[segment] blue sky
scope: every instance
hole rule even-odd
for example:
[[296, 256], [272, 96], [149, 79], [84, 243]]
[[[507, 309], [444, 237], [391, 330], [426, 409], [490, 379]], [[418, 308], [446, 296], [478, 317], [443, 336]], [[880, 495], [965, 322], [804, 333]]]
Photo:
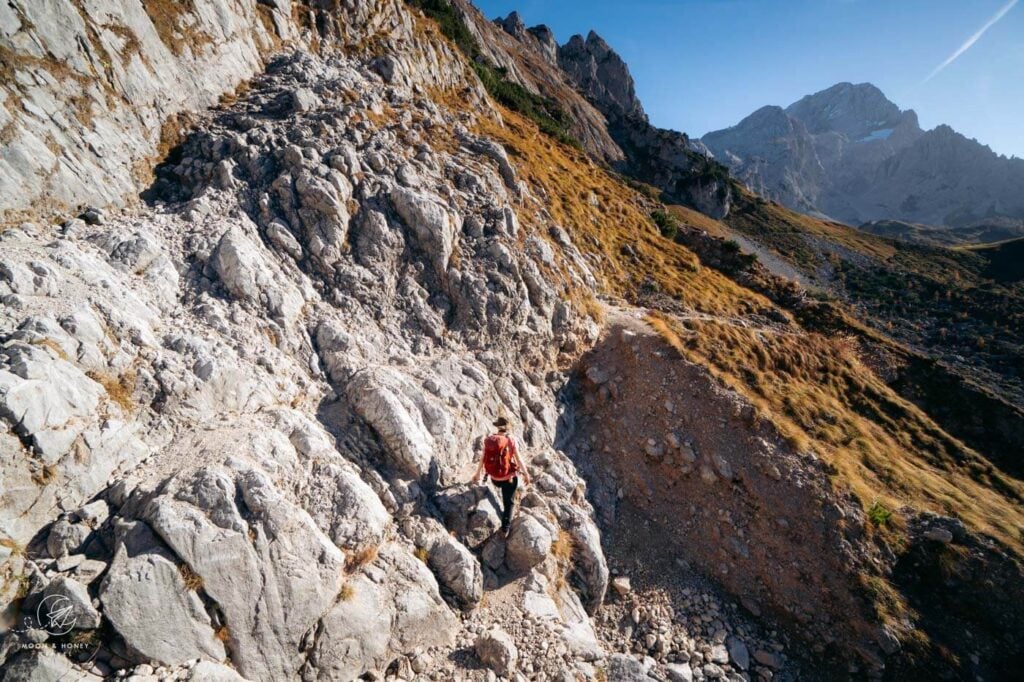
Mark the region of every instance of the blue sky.
[[474, 0], [489, 19], [518, 9], [527, 25], [548, 23], [562, 44], [573, 34], [595, 29], [629, 63], [642, 102], [654, 124], [698, 135], [732, 125], [764, 104], [787, 105], [803, 96], [842, 81], [873, 83], [902, 108], [914, 108], [926, 129], [945, 123], [1001, 153], [1024, 158], [1024, 0], [1011, 7], [973, 45], [927, 82], [927, 78], [1012, 0], [674, 0]]

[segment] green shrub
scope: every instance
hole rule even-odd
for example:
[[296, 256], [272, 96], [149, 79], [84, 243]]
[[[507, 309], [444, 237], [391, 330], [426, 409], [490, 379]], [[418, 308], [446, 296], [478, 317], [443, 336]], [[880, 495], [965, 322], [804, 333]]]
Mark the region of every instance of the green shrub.
[[673, 216], [661, 210], [655, 210], [649, 215], [658, 228], [662, 236], [669, 239], [675, 239], [679, 231], [679, 224]]
[[475, 72], [490, 96], [501, 104], [522, 114], [534, 121], [541, 131], [567, 145], [580, 148], [580, 143], [569, 133], [572, 123], [571, 117], [559, 107], [555, 100], [532, 93], [517, 83], [508, 80], [506, 69], [493, 65], [484, 57], [476, 40], [464, 23], [461, 16], [447, 0], [405, 0], [409, 4], [420, 9], [438, 24], [443, 34], [453, 41], [464, 55], [469, 59]]
[[880, 501], [875, 500], [867, 511], [867, 515], [872, 524], [876, 526], [882, 526], [888, 523], [892, 516], [892, 512], [879, 502]]
[[443, 34], [454, 42], [457, 46], [471, 61], [480, 56], [480, 48], [475, 38], [463, 22], [462, 18], [448, 0], [406, 0], [407, 4], [418, 8], [437, 23]]

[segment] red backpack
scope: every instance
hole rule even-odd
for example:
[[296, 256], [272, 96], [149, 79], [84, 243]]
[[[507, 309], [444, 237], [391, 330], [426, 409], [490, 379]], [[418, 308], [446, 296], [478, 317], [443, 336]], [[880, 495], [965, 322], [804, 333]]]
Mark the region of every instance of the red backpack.
[[501, 480], [507, 479], [517, 471], [517, 465], [512, 456], [512, 447], [510, 439], [504, 435], [499, 433], [490, 435], [484, 441], [484, 467], [486, 472], [492, 479]]

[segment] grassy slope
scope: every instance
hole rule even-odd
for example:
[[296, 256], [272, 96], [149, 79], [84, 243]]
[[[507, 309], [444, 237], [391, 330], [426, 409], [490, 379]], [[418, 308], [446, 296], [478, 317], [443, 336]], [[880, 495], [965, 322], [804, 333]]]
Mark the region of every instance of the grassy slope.
[[973, 249], [908, 244], [862, 232], [843, 225], [822, 221], [746, 195], [737, 204], [735, 211], [725, 220], [728, 226], [766, 246], [802, 270], [817, 275], [826, 287], [870, 313], [869, 317], [885, 325], [887, 332], [906, 342], [946, 356], [955, 354], [972, 357], [997, 376], [995, 382], [1005, 395], [1019, 404], [1024, 404], [1024, 388], [1017, 373], [1020, 358], [1024, 357], [1024, 287], [1012, 281], [1020, 271], [1021, 241]]
[[857, 333], [885, 345], [895, 340], [917, 350], [904, 355], [903, 369], [891, 386], [926, 410], [947, 429], [976, 448], [1008, 474], [1024, 480], [1024, 324], [1023, 241], [1017, 240], [978, 248], [956, 248], [904, 243], [802, 215], [740, 191], [735, 211], [726, 219], [725, 234], [734, 231], [749, 237], [820, 282], [823, 287], [843, 301], [838, 327], [858, 328]]
[[[834, 466], [836, 484], [853, 489], [867, 509], [876, 500], [893, 509], [906, 505], [960, 517], [965, 523], [1023, 554], [1024, 486], [998, 473], [979, 455], [941, 429], [921, 410], [901, 398], [860, 361], [847, 340], [829, 338], [794, 326], [784, 334], [749, 323], [752, 315], [773, 307], [768, 299], [703, 266], [689, 249], [663, 237], [649, 218], [652, 201], [577, 151], [541, 134], [534, 124], [514, 112], [504, 110], [504, 125], [482, 118], [478, 130], [503, 143], [534, 195], [547, 200], [519, 207], [520, 219], [528, 223], [545, 214], [565, 228], [603, 279], [603, 293], [636, 302], [653, 290], [671, 301], [671, 310], [688, 312], [685, 323], [667, 316], [689, 359], [708, 367], [725, 383], [748, 396], [759, 408], [762, 418], [769, 419], [798, 444], [812, 449]], [[824, 223], [821, 229], [880, 256], [894, 253], [893, 247]], [[714, 221], [695, 213], [694, 223], [715, 229]]]

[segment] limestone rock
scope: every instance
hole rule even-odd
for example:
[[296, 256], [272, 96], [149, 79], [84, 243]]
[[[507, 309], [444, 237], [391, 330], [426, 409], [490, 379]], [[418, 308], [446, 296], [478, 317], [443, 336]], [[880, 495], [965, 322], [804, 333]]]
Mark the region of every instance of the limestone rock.
[[304, 497], [303, 506], [322, 530], [340, 547], [347, 550], [360, 551], [378, 546], [383, 540], [392, 518], [378, 496], [355, 472], [339, 464], [314, 464], [312, 479]]
[[476, 653], [481, 662], [499, 675], [505, 675], [514, 670], [518, 659], [518, 651], [511, 637], [506, 632], [496, 627], [479, 635], [475, 640], [474, 647]]
[[693, 673], [691, 667], [688, 663], [673, 663], [665, 665], [668, 676], [669, 682], [693, 682]]
[[206, 660], [202, 660], [195, 664], [189, 671], [187, 680], [198, 682], [245, 682], [244, 678], [231, 668], [222, 664]]
[[47, 617], [53, 618], [59, 610], [62, 616], [72, 622], [75, 629], [84, 630], [94, 629], [100, 626], [101, 617], [99, 613], [93, 606], [86, 587], [77, 581], [65, 576], [56, 576], [49, 583], [43, 593], [43, 602], [48, 606]]
[[202, 581], [204, 592], [217, 603], [230, 627], [232, 659], [241, 674], [251, 678], [284, 677], [294, 675], [302, 663], [298, 644], [340, 593], [345, 555], [323, 534], [305, 511], [286, 500], [264, 473], [239, 465], [237, 469], [213, 466], [179, 474], [145, 507], [145, 520]]
[[213, 256], [213, 266], [230, 293], [240, 299], [259, 305], [265, 305], [271, 314], [287, 321], [294, 319], [302, 305], [301, 295], [290, 285], [275, 277], [275, 270], [260, 252], [260, 248], [238, 228], [231, 228], [221, 238]]
[[607, 668], [608, 679], [623, 682], [649, 682], [650, 679], [646, 673], [641, 662], [627, 655], [617, 653], [609, 656]]
[[428, 555], [428, 564], [437, 577], [439, 583], [445, 591], [451, 594], [456, 605], [464, 609], [473, 609], [483, 596], [483, 578], [479, 563], [466, 547], [447, 534], [443, 534], [433, 542]]
[[630, 579], [625, 576], [617, 576], [612, 581], [612, 586], [615, 592], [620, 596], [624, 596], [631, 591]]
[[744, 671], [748, 669], [750, 661], [750, 657], [748, 649], [742, 640], [735, 637], [730, 637], [727, 641], [727, 645], [730, 661], [739, 669]]
[[40, 347], [17, 344], [0, 349], [0, 358], [7, 367], [0, 370], [0, 416], [15, 424], [47, 462], [53, 463], [66, 453], [94, 413], [104, 391], [102, 386], [88, 378], [81, 370], [64, 360], [52, 357]]
[[200, 657], [221, 661], [225, 659], [224, 644], [218, 639], [197, 590], [202, 588], [201, 584], [187, 585], [183, 578], [183, 571], [174, 556], [144, 522], [122, 522], [117, 529], [118, 540], [114, 560], [100, 587], [100, 597], [106, 617], [141, 661], [149, 660], [168, 665], [175, 665]]
[[442, 276], [446, 273], [455, 243], [456, 224], [448, 209], [435, 199], [423, 194], [397, 185], [391, 192], [390, 198], [402, 220], [411, 229], [419, 244], [433, 264], [436, 272]]
[[930, 528], [924, 531], [923, 535], [926, 539], [944, 544], [948, 544], [953, 541], [953, 536], [952, 532], [944, 528]]
[[436, 582], [427, 567], [398, 545], [389, 543], [380, 550], [381, 572], [372, 576], [352, 575], [343, 588], [339, 600], [323, 615], [321, 632], [309, 656], [320, 680], [353, 679], [370, 671], [378, 670], [398, 656], [407, 655], [419, 647], [441, 646], [450, 644], [456, 620], [441, 598]]
[[394, 372], [385, 368], [370, 368], [356, 375], [349, 385], [349, 391], [355, 410], [380, 436], [397, 465], [416, 477], [429, 477], [435, 465], [434, 438], [425, 422], [430, 418], [426, 415], [428, 398], [419, 390]]
[[44, 646], [16, 654], [4, 664], [1, 678], [2, 682], [52, 682], [56, 680], [76, 680], [76, 682], [98, 682], [104, 678], [79, 669], [65, 657], [55, 652], [49, 647]]
[[51, 557], [60, 558], [78, 552], [82, 547], [86, 539], [92, 531], [90, 527], [82, 523], [73, 523], [66, 517], [61, 517], [51, 528], [47, 537], [47, 549]]
[[511, 524], [506, 545], [505, 560], [511, 569], [518, 572], [526, 571], [541, 563], [549, 554], [552, 543], [552, 537], [546, 528], [530, 515], [526, 514], [518, 514]]

